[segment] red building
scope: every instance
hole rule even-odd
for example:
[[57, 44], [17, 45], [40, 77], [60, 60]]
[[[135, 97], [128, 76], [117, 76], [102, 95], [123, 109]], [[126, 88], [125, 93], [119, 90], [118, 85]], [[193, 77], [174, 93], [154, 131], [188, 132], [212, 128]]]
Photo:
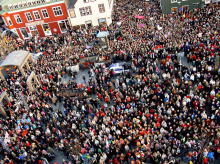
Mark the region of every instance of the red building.
[[67, 32], [67, 28], [69, 25], [67, 17], [68, 17], [67, 9], [63, 0], [31, 0], [27, 1], [19, 0], [5, 0], [0, 3], [2, 9], [0, 12], [0, 14], [7, 28], [14, 32], [18, 34], [21, 39], [29, 39], [37, 34], [43, 37], [52, 35], [54, 33], [63, 33]]

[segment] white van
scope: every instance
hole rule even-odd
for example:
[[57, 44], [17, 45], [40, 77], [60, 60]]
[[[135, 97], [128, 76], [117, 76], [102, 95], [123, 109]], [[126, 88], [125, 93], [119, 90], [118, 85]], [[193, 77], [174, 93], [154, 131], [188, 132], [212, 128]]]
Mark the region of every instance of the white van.
[[124, 72], [124, 68], [123, 63], [117, 63], [110, 65], [110, 66], [109, 68], [111, 72], [112, 70], [116, 73], [114, 74], [124, 74], [125, 70]]

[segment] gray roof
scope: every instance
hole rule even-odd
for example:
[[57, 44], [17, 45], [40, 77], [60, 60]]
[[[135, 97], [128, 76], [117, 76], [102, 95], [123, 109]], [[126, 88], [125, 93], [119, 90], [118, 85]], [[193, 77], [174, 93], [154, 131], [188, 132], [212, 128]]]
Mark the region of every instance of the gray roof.
[[21, 66], [24, 61], [27, 57], [29, 53], [28, 51], [18, 50], [19, 51], [14, 51], [7, 55], [5, 59], [1, 64], [0, 67], [9, 66], [19, 66], [17, 67]]
[[68, 1], [67, 9], [70, 10], [68, 9], [73, 9], [73, 7], [77, 1], [78, 0], [68, 0]]

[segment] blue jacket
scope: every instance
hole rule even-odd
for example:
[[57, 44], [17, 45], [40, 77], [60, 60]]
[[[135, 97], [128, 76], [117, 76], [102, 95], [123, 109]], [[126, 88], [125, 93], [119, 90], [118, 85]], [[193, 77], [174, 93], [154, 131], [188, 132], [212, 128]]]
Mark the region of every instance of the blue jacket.
[[209, 152], [208, 154], [208, 158], [214, 158], [214, 155], [213, 157], [214, 153], [215, 152]]

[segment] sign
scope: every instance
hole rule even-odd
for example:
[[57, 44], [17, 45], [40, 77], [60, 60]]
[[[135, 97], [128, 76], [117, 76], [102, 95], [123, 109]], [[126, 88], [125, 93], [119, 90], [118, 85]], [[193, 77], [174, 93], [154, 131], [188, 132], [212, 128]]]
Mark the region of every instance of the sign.
[[211, 0], [205, 0], [205, 4], [209, 4]]
[[28, 123], [31, 121], [29, 117], [27, 120], [27, 124]]
[[57, 28], [54, 28], [53, 31], [56, 32], [57, 32]]
[[32, 26], [40, 25], [44, 23], [44, 20], [40, 20], [42, 21], [37, 21], [29, 23], [25, 23], [26, 28], [27, 27]]
[[135, 15], [135, 18], [142, 19], [146, 18], [143, 16]]

